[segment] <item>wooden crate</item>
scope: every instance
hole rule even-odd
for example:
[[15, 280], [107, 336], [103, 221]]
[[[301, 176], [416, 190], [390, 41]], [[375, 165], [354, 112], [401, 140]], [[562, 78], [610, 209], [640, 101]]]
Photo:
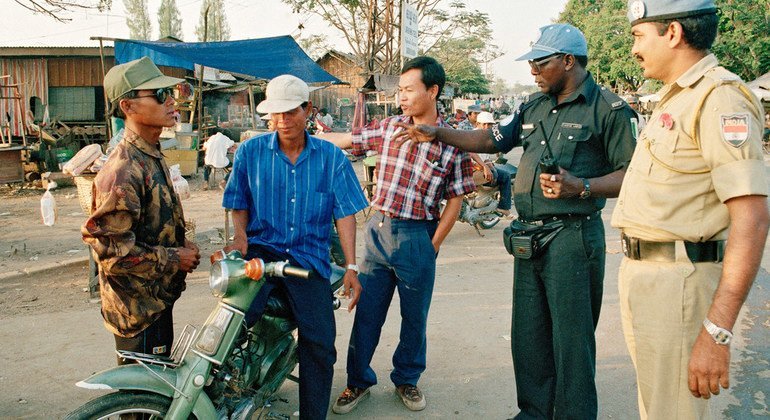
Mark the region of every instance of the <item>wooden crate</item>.
[[183, 176], [189, 176], [197, 173], [198, 165], [198, 150], [177, 150], [172, 149], [168, 150], [164, 150], [163, 153], [166, 162], [169, 167], [176, 164], [180, 164], [180, 171]]

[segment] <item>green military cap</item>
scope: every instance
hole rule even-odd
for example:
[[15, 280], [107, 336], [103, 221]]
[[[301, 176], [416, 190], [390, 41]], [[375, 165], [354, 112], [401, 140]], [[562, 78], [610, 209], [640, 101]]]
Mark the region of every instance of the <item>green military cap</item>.
[[104, 88], [110, 101], [114, 100], [133, 90], [153, 90], [173, 86], [182, 82], [182, 79], [166, 76], [157, 67], [147, 56], [137, 60], [115, 66], [108, 71], [104, 78]]
[[627, 16], [632, 26], [640, 23], [696, 16], [715, 13], [717, 9], [713, 0], [629, 0]]

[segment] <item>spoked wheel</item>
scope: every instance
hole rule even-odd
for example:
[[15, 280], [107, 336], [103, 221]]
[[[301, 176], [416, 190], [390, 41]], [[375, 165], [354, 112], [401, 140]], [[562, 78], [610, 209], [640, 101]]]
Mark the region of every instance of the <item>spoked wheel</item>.
[[163, 419], [171, 403], [171, 399], [158, 394], [143, 392], [126, 392], [122, 391], [105, 395], [90, 401], [66, 416], [66, 420], [107, 419]]

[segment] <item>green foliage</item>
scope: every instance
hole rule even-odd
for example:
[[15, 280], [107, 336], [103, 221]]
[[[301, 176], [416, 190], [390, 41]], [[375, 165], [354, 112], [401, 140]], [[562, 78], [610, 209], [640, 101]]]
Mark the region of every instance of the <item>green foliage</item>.
[[770, 0], [717, 0], [717, 5], [721, 10], [719, 28], [719, 33], [713, 51], [719, 59], [721, 64], [741, 77], [744, 81], [751, 81], [770, 71]]
[[162, 0], [161, 4], [158, 11], [159, 38], [163, 38], [169, 36], [182, 40], [182, 22], [179, 10], [177, 7], [176, 0]]
[[462, 38], [445, 40], [436, 45], [430, 55], [437, 59], [444, 67], [447, 77], [447, 81], [458, 86], [458, 93], [463, 94], [469, 93], [482, 94], [490, 93], [489, 86], [489, 81], [483, 74], [479, 63], [476, 57], [477, 53], [483, 49], [483, 41], [475, 37], [466, 37]]
[[124, 5], [126, 12], [126, 24], [129, 29], [130, 38], [140, 40], [149, 40], [151, 37], [151, 24], [147, 4], [147, 0], [123, 0]]
[[617, 91], [635, 90], [643, 83], [642, 71], [630, 53], [633, 40], [630, 34], [630, 26], [626, 17], [626, 0], [569, 0], [558, 21], [569, 23], [581, 29], [586, 36], [589, 58], [588, 69], [593, 75], [598, 83], [611, 87]]
[[[488, 14], [468, 9], [465, 2], [454, 0], [447, 4], [446, 0], [414, 0], [410, 1], [419, 14], [419, 49], [421, 53], [435, 57], [444, 65], [449, 81], [458, 84], [462, 92], [488, 93], [489, 83], [480, 67], [500, 56], [499, 48], [492, 43], [492, 34]], [[281, 0], [298, 13], [318, 16], [341, 34], [347, 42], [357, 63], [365, 69], [371, 65], [374, 72], [397, 74], [400, 68], [399, 57], [399, 1], [389, 2], [371, 0]]]
[[[230, 39], [230, 31], [224, 8], [224, 0], [204, 0], [201, 6], [201, 14], [198, 25], [196, 27], [196, 35], [199, 41], [225, 41]], [[206, 26], [206, 16], [208, 17]]]
[[[600, 84], [610, 86], [618, 91], [636, 91], [644, 82], [641, 69], [630, 53], [633, 40], [630, 34], [630, 26], [626, 16], [627, 1], [623, 0], [569, 0], [559, 18], [559, 22], [567, 22], [581, 29], [586, 36], [589, 54], [589, 69]], [[721, 64], [745, 80], [750, 81], [770, 70], [770, 0], [715, 0], [720, 12], [719, 35], [713, 49]]]

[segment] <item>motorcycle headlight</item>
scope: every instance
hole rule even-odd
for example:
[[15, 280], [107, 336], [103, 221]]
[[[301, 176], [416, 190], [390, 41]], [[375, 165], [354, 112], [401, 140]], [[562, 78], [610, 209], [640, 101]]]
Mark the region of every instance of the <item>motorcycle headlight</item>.
[[212, 265], [210, 272], [209, 285], [213, 295], [220, 298], [225, 296], [229, 282], [229, 270], [225, 260], [221, 260]]

